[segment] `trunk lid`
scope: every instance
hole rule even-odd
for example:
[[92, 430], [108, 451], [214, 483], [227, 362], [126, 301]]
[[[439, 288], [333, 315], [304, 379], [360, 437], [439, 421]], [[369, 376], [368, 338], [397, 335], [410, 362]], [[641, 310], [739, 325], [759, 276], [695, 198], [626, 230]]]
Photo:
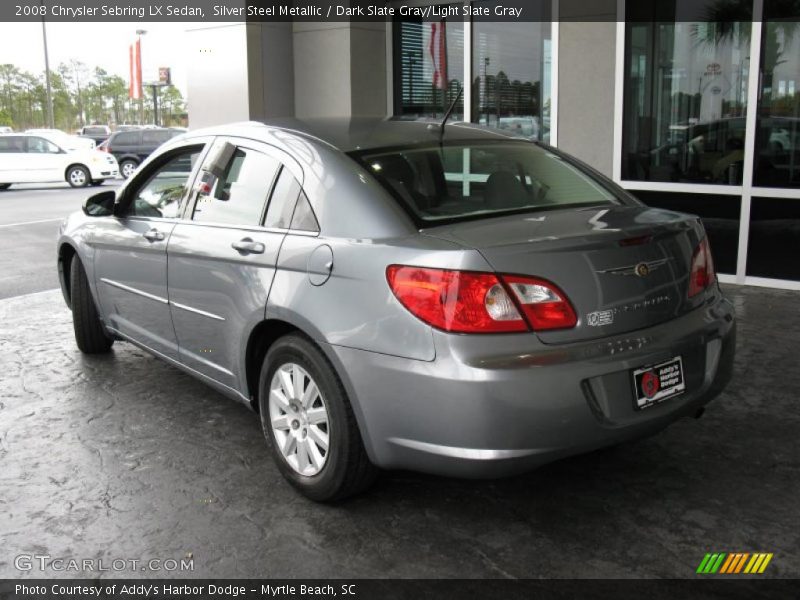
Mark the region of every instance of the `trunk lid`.
[[697, 218], [689, 215], [641, 206], [618, 206], [568, 209], [461, 223], [424, 230], [424, 235], [448, 240], [479, 251], [498, 273], [536, 276], [552, 282], [567, 295], [578, 316], [576, 328], [536, 333], [544, 343], [560, 343], [592, 339], [630, 332], [670, 320], [692, 309], [703, 295], [690, 302], [687, 295], [692, 254], [705, 233]]

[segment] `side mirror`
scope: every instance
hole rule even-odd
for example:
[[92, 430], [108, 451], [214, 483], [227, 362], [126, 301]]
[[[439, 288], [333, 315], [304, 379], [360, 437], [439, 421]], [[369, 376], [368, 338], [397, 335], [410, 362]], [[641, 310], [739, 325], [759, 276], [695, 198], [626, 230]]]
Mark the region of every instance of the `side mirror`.
[[113, 216], [116, 196], [115, 192], [110, 190], [98, 193], [91, 196], [86, 200], [83, 207], [83, 211], [87, 216], [94, 217]]
[[208, 172], [217, 178], [223, 177], [230, 161], [236, 151], [236, 147], [228, 142], [224, 142], [216, 148], [213, 155], [209, 159], [204, 167], [204, 171]]

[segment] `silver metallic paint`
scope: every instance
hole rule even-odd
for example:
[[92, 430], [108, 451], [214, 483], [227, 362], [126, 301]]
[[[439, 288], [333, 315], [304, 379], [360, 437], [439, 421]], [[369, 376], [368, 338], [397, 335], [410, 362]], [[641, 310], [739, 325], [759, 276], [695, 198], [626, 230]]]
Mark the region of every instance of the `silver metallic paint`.
[[[404, 211], [368, 173], [319, 134], [251, 124], [240, 124], [179, 136], [151, 156], [119, 192], [119, 199], [162, 154], [189, 143], [211, 144], [217, 138], [272, 147], [302, 184], [321, 226], [321, 234], [194, 223], [187, 219], [194, 194], [184, 198], [184, 219], [92, 218], [76, 212], [62, 226], [58, 244], [73, 247], [83, 261], [100, 313], [109, 330], [194, 375], [228, 396], [248, 403], [256, 391], [248, 388], [245, 356], [250, 334], [265, 320], [280, 320], [301, 330], [318, 344], [335, 368], [351, 400], [369, 457], [378, 465], [466, 476], [494, 476], [527, 468], [552, 459], [651, 433], [707, 403], [729, 380], [735, 340], [733, 309], [716, 287], [692, 300], [685, 299], [690, 254], [704, 233], [696, 218], [645, 208], [620, 192], [622, 207], [555, 211], [535, 215], [489, 219], [418, 231]], [[556, 282], [573, 301], [581, 320], [573, 331], [503, 335], [451, 335], [430, 328], [402, 307], [386, 284], [385, 268], [396, 263], [441, 268], [533, 274]], [[685, 355], [687, 393], [642, 412], [633, 410], [628, 370], [675, 356]], [[665, 258], [676, 259], [645, 278], [607, 276], [596, 271]], [[624, 315], [611, 326], [587, 327], [583, 315], [596, 309], [615, 309]], [[230, 244], [245, 237], [264, 244], [265, 254], [241, 255]], [[657, 310], [627, 310], [623, 307], [662, 295], [673, 300]], [[616, 243], [623, 238], [653, 233], [657, 239], [646, 247], [622, 248]], [[466, 139], [486, 135], [473, 127], [448, 127], [448, 135]], [[142, 235], [154, 226], [165, 233], [165, 241], [149, 241]], [[351, 142], [360, 148], [369, 138], [359, 124]], [[393, 126], [387, 140], [402, 140], [401, 130]], [[168, 299], [167, 305], [135, 292]], [[427, 135], [415, 126], [413, 138]]]

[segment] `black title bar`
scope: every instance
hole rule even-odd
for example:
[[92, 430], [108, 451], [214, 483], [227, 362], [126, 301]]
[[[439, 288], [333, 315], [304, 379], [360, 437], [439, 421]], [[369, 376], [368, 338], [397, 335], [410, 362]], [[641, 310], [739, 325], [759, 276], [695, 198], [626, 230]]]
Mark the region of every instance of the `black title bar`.
[[[596, 21], [641, 21], [688, 22], [747, 21], [752, 18], [751, 2], [737, 0], [637, 0], [626, 3], [626, 15], [617, 14], [617, 0], [571, 0], [559, 3], [559, 15], [552, 15], [553, 0], [473, 0], [469, 2], [427, 2], [415, 0], [171, 0], [1, 0], [0, 5], [0, 22], [38, 21], [42, 19], [54, 22], [245, 22], [381, 22], [397, 20], [438, 21], [442, 19], [502, 22]], [[785, 0], [799, 6], [800, 0]]]

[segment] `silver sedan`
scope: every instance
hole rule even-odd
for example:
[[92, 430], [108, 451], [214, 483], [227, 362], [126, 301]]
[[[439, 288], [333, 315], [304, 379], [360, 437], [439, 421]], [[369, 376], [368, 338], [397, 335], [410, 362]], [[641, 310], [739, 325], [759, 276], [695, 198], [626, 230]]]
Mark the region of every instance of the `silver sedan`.
[[340, 499], [364, 489], [380, 469], [404, 468], [451, 476], [494, 477], [529, 469], [554, 459], [653, 434], [679, 418], [697, 414], [730, 380], [735, 342], [734, 312], [718, 287], [706, 233], [697, 217], [646, 207], [599, 174], [558, 150], [477, 126], [368, 119], [239, 124], [187, 133], [159, 148], [118, 191], [96, 194], [62, 225], [58, 241], [58, 266], [65, 298], [72, 311], [77, 345], [85, 353], [108, 352], [117, 340], [134, 343], [257, 411], [276, 463], [288, 482], [318, 502]]

